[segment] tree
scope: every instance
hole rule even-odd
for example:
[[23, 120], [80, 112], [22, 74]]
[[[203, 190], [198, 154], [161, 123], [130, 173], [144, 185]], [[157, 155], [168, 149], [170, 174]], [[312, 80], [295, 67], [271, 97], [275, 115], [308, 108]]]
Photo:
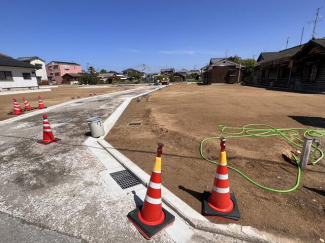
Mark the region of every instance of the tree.
[[235, 56], [231, 56], [228, 58], [226, 59], [232, 61], [236, 63], [241, 63], [242, 59], [241, 56], [240, 58], [237, 54]]
[[108, 72], [104, 69], [101, 69], [100, 72], [101, 74], [106, 73]]
[[199, 75], [197, 73], [193, 73], [188, 76], [189, 79], [193, 79], [198, 80], [199, 79]]
[[250, 79], [253, 78], [254, 74], [255, 67], [257, 62], [256, 61], [255, 59], [243, 59], [241, 62], [241, 64], [245, 66], [242, 73], [244, 75], [242, 76], [244, 80]]
[[135, 71], [132, 71], [128, 73], [128, 76], [134, 78], [135, 80], [139, 80], [141, 76], [139, 72]]
[[161, 81], [165, 78], [169, 78], [167, 77], [169, 76], [162, 74], [158, 76], [157, 75], [157, 80]]
[[82, 84], [97, 84], [98, 82], [98, 80], [94, 75], [84, 74], [81, 77], [80, 75], [79, 82]]
[[96, 71], [95, 71], [94, 67], [90, 66], [88, 69], [88, 72], [93, 75], [95, 75]]

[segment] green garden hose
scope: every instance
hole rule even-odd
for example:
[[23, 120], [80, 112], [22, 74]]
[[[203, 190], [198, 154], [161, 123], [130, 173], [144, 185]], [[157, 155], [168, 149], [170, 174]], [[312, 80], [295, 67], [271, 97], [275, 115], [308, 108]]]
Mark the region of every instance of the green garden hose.
[[[317, 130], [301, 128], [286, 128], [278, 129], [266, 124], [249, 124], [240, 128], [236, 127], [227, 127], [223, 125], [219, 125], [221, 132], [230, 136], [224, 137], [228, 139], [231, 138], [256, 137], [263, 137], [280, 136], [287, 140], [291, 144], [302, 149], [304, 140], [300, 139], [300, 132], [304, 132], [303, 134], [304, 138], [308, 137], [317, 138], [323, 137], [325, 134], [325, 130]], [[292, 154], [293, 157], [297, 164], [298, 172], [297, 176], [296, 185], [292, 188], [285, 190], [280, 190], [267, 187], [260, 184], [250, 178], [242, 172], [237, 169], [233, 167], [228, 165], [229, 169], [233, 170], [242, 176], [247, 180], [253, 184], [263, 189], [274, 192], [281, 193], [286, 193], [291, 192], [295, 190], [299, 187], [301, 174], [301, 170], [299, 165], [299, 161], [296, 155]], [[324, 158], [324, 154], [323, 150], [319, 149], [318, 146], [312, 145], [314, 151], [312, 155], [311, 162], [314, 166], [315, 165]], [[200, 153], [202, 158], [211, 163], [217, 164], [218, 162], [209, 159], [204, 156], [203, 151], [203, 146], [206, 141], [220, 139], [220, 137], [211, 137], [203, 140], [200, 145]], [[316, 155], [319, 154], [319, 158], [315, 161]], [[228, 132], [225, 130], [230, 130], [233, 132]]]

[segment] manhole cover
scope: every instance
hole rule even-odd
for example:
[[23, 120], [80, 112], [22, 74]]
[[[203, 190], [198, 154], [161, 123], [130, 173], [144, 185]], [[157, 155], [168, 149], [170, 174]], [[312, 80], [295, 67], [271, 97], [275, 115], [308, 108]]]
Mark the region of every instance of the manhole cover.
[[61, 119], [63, 120], [59, 120], [53, 123], [60, 124], [65, 123], [70, 121], [73, 119]]
[[141, 126], [143, 124], [140, 122], [136, 123], [129, 123], [130, 126]]
[[111, 176], [117, 183], [122, 189], [126, 189], [134, 186], [140, 184], [140, 183], [137, 178], [136, 178], [130, 173], [126, 170], [122, 170], [124, 171], [113, 172], [115, 173], [110, 173]]

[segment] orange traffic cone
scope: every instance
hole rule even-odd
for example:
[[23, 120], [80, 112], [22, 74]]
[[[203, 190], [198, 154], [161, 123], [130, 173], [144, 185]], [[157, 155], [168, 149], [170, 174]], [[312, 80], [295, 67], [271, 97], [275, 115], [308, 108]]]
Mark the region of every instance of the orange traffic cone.
[[158, 145], [156, 161], [151, 176], [143, 206], [132, 211], [128, 215], [129, 219], [146, 239], [150, 239], [164, 229], [170, 226], [175, 221], [175, 217], [162, 207], [161, 192], [161, 157], [163, 144], [159, 143]]
[[42, 109], [46, 108], [43, 104], [42, 100], [40, 96], [38, 96], [38, 98], [39, 104], [38, 109]]
[[50, 127], [49, 120], [48, 122], [47, 115], [45, 114], [43, 114], [43, 140], [40, 140], [36, 142], [46, 145], [49, 144], [53, 142], [57, 142], [62, 140], [61, 139], [55, 138]]
[[32, 110], [35, 109], [31, 106], [30, 105], [27, 100], [23, 97], [21, 98], [23, 99], [25, 106], [25, 110]]
[[22, 114], [22, 109], [19, 105], [16, 99], [14, 98], [12, 98], [14, 103], [14, 111], [7, 114], [14, 115], [18, 115]]
[[203, 210], [203, 214], [209, 216], [231, 220], [236, 220], [237, 222], [240, 218], [240, 214], [236, 200], [234, 194], [230, 194], [228, 175], [227, 163], [225, 147], [226, 138], [221, 138], [221, 144], [220, 142], [221, 149], [219, 161], [217, 168], [216, 175], [215, 175], [213, 188], [211, 193], [206, 191], [204, 193]]

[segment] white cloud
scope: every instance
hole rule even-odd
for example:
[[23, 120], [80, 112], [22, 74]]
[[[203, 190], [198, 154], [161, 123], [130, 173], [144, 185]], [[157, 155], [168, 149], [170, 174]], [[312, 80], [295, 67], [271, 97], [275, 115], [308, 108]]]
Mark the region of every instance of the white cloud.
[[141, 52], [139, 50], [135, 49], [122, 49], [122, 51], [129, 52]]
[[163, 50], [165, 51], [160, 51], [158, 52], [162, 54], [183, 55], [217, 55], [221, 53], [214, 51], [208, 51], [192, 50], [177, 50], [169, 51]]

